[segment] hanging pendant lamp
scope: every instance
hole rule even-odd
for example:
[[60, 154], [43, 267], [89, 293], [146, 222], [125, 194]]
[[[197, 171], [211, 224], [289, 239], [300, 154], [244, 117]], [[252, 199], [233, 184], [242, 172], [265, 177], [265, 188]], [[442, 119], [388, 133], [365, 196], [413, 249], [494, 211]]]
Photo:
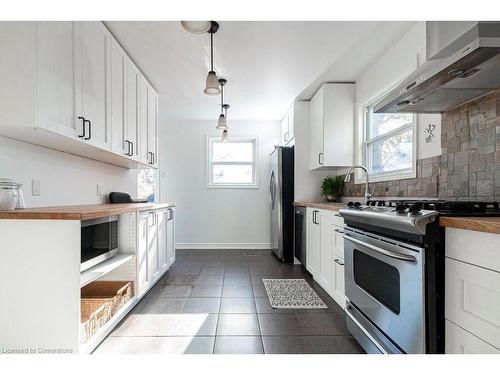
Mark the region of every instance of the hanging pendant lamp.
[[229, 142], [228, 130], [223, 130], [222, 134], [221, 141], [222, 142], [224, 143]]
[[211, 27], [211, 21], [181, 21], [181, 24], [184, 29], [194, 34], [201, 34], [205, 33], [209, 31]]
[[224, 90], [224, 86], [227, 82], [227, 80], [225, 79], [219, 79], [218, 81], [220, 85], [221, 91], [220, 90], [221, 96], [221, 113], [218, 120], [217, 126], [216, 128], [220, 130], [227, 130], [227, 126], [226, 117], [224, 113], [224, 94], [223, 96]]
[[211, 28], [206, 32], [210, 33], [210, 40], [211, 68], [207, 76], [206, 83], [206, 87], [204, 91], [206, 95], [216, 95], [220, 93], [220, 90], [218, 84], [218, 78], [216, 73], [214, 69], [213, 56], [213, 36], [217, 31], [219, 27], [218, 23], [214, 21], [211, 21]]

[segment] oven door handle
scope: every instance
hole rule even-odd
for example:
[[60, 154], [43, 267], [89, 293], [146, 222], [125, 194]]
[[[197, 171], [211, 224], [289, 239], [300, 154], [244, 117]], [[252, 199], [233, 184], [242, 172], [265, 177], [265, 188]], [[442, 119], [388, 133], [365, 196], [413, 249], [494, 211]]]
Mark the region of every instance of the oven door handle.
[[411, 262], [415, 262], [416, 258], [413, 256], [399, 253], [384, 249], [359, 240], [352, 237], [344, 234], [343, 238], [347, 240], [368, 248], [384, 255], [397, 259]]

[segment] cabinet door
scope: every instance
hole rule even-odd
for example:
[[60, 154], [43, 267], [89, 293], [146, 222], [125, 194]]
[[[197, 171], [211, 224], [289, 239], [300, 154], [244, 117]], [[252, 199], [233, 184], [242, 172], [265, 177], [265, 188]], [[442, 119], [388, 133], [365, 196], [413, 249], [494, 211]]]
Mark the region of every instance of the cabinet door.
[[332, 256], [333, 251], [332, 244], [332, 212], [327, 210], [319, 210], [318, 217], [319, 217], [320, 237], [320, 248], [319, 271], [319, 276], [318, 280], [325, 290], [331, 291], [332, 287], [332, 265], [333, 261]]
[[115, 40], [111, 42], [110, 60], [111, 66], [110, 72], [111, 76], [110, 83], [110, 97], [111, 132], [112, 148], [112, 152], [122, 155], [126, 155], [128, 152], [125, 142], [125, 100], [126, 56]]
[[168, 268], [175, 262], [175, 225], [175, 209], [168, 209], [167, 234], [167, 254]]
[[333, 224], [332, 229], [333, 233], [332, 234], [332, 239], [333, 251], [336, 256], [342, 258], [343, 260], [344, 256], [344, 245], [343, 232], [343, 228]]
[[106, 108], [108, 99], [107, 96], [107, 83], [108, 75], [106, 62], [109, 41], [109, 36], [104, 27], [100, 22], [81, 22], [81, 57], [76, 65], [80, 64], [81, 79], [79, 91], [81, 95], [80, 110], [76, 112], [90, 122], [87, 128], [87, 137], [91, 137], [88, 142], [105, 149], [110, 147], [109, 125]]
[[149, 160], [148, 155], [148, 84], [142, 75], [139, 79], [139, 96], [138, 103], [139, 101], [138, 112], [139, 120], [138, 124], [139, 134], [139, 145], [138, 149], [139, 153], [139, 160], [144, 163], [148, 164]]
[[135, 159], [138, 155], [138, 135], [139, 113], [138, 109], [139, 105], [139, 73], [130, 60], [127, 62], [126, 73], [126, 131], [125, 138], [127, 142], [125, 146], [127, 151], [131, 151], [132, 155], [129, 156]]
[[289, 113], [287, 112], [281, 122], [281, 144], [285, 145], [286, 144], [288, 140], [287, 139], [289, 131], [288, 128], [289, 125], [288, 121], [289, 117]]
[[455, 324], [447, 320], [446, 319], [445, 333], [446, 331], [445, 348], [445, 354], [500, 354], [500, 350], [494, 347]]
[[150, 283], [154, 282], [157, 277], [159, 273], [159, 266], [158, 259], [159, 261], [158, 250], [158, 214], [155, 212], [151, 212], [148, 218], [148, 248], [147, 252], [148, 264], [148, 279]]
[[168, 240], [167, 225], [169, 213], [168, 210], [159, 210], [158, 213], [158, 259], [160, 274], [167, 270], [169, 266], [167, 256]]
[[81, 132], [83, 122], [75, 118], [75, 88], [74, 84], [75, 74], [75, 24], [71, 22], [37, 22], [37, 48], [38, 94], [38, 126], [56, 133], [72, 138], [77, 138], [77, 133]]
[[324, 132], [322, 135], [324, 142], [324, 166], [350, 166], [353, 164], [354, 124], [354, 108], [355, 88], [354, 84], [336, 84], [328, 84], [323, 86], [323, 103], [322, 107]]
[[310, 105], [310, 168], [315, 169], [321, 166], [324, 160], [323, 147], [323, 97], [322, 88], [311, 100]]
[[157, 165], [158, 161], [157, 134], [158, 131], [157, 126], [157, 96], [153, 89], [148, 85], [147, 96], [147, 146], [148, 158], [150, 158], [152, 165]]
[[290, 110], [289, 109], [288, 116], [288, 131], [287, 142], [288, 142], [294, 138], [294, 110], [295, 106], [294, 104]]
[[320, 250], [320, 237], [319, 214], [318, 216], [319, 211], [311, 208], [307, 208], [306, 212], [307, 216], [307, 238], [306, 261], [306, 267], [309, 272], [316, 278], [319, 274]]
[[137, 256], [137, 276], [138, 294], [141, 295], [146, 292], [149, 286], [148, 271], [148, 239], [149, 219], [148, 221], [149, 212], [140, 212], [138, 216], [138, 233]]
[[332, 276], [333, 274], [332, 280], [333, 284], [332, 287], [333, 292], [332, 296], [337, 303], [344, 309], [346, 305], [345, 286], [345, 276], [344, 259], [337, 256], [333, 253], [332, 271], [333, 269]]

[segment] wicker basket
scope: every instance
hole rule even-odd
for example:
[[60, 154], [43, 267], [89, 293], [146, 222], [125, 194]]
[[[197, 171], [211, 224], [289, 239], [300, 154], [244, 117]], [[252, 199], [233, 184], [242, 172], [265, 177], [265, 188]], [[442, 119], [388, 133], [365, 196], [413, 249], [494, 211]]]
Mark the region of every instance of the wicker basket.
[[87, 341], [97, 330], [101, 327], [124, 305], [132, 298], [133, 293], [132, 282], [128, 281], [97, 281], [81, 288], [81, 337], [83, 342]]

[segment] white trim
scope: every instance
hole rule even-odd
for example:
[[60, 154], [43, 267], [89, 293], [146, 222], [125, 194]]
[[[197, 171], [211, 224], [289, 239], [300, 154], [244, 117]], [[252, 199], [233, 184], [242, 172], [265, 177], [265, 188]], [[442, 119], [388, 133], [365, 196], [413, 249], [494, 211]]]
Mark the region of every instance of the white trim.
[[243, 249], [241, 250], [248, 249], [271, 249], [271, 243], [176, 243], [176, 249]]
[[[217, 135], [206, 134], [206, 153], [207, 157], [206, 166], [206, 189], [213, 189], [259, 189], [259, 139], [257, 135], [238, 136], [230, 138], [229, 142], [238, 143], [253, 143], [254, 158], [252, 162], [212, 162], [212, 154], [211, 143], [221, 138]], [[254, 180], [252, 183], [244, 184], [215, 184], [211, 179], [211, 169], [214, 164], [237, 165], [249, 165], [253, 166], [253, 176]]]

